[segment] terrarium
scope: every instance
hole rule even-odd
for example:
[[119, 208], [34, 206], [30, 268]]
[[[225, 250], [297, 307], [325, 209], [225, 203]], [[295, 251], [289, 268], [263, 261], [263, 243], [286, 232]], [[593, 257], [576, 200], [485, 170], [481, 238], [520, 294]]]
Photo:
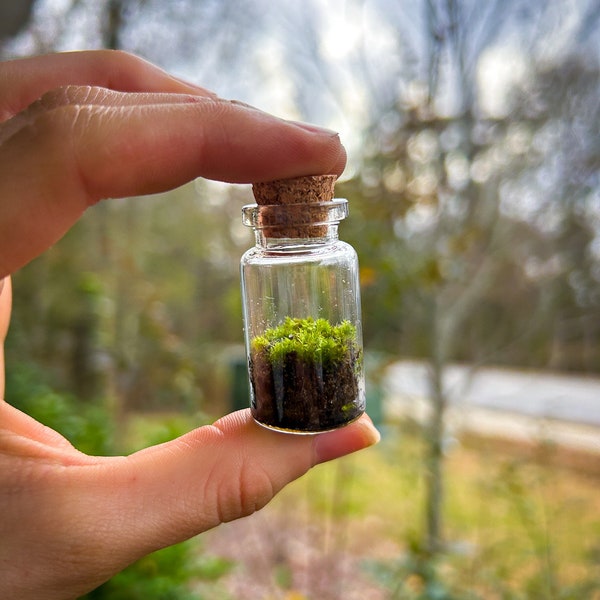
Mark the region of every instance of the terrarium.
[[251, 398], [250, 402], [253, 418], [263, 426], [293, 433], [313, 433], [335, 429], [356, 420], [365, 410], [364, 373], [358, 262], [354, 248], [338, 238], [338, 225], [349, 213], [346, 199], [333, 199], [335, 176], [316, 176], [254, 184], [253, 189], [257, 203], [243, 207], [243, 222], [254, 229], [256, 244], [242, 256], [241, 268], [244, 328]]

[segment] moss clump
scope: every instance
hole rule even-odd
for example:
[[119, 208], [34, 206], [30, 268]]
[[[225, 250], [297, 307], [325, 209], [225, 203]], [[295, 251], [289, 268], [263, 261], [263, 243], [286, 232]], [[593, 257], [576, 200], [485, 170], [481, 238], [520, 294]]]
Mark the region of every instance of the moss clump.
[[299, 360], [316, 361], [326, 364], [341, 360], [351, 345], [356, 343], [356, 328], [348, 321], [344, 321], [340, 324], [335, 326], [325, 319], [316, 319], [310, 318], [302, 319], [287, 317], [283, 323], [277, 327], [268, 330], [261, 336], [256, 337], [252, 342], [252, 350], [266, 352], [271, 363], [282, 363], [288, 355], [294, 353]]
[[338, 427], [356, 419], [364, 410], [364, 402], [359, 384], [362, 374], [362, 353], [358, 345], [356, 328], [347, 320], [335, 326], [325, 319], [301, 319], [287, 317], [284, 322], [252, 340], [250, 351], [250, 373], [253, 390], [253, 415], [262, 424], [282, 429], [298, 431], [321, 431]]

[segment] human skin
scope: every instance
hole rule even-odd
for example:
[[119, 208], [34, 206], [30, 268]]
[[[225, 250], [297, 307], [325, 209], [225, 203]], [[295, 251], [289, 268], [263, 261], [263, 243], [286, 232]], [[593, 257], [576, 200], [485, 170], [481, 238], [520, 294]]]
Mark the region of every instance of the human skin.
[[0, 597], [24, 600], [62, 600], [80, 597], [143, 555], [260, 509], [283, 487], [314, 466], [374, 444], [379, 436], [366, 415], [344, 429], [314, 436], [291, 436], [263, 429], [253, 422], [248, 411], [239, 411], [170, 442], [122, 457], [94, 457], [80, 453], [62, 436], [12, 407], [4, 395], [3, 343], [8, 330], [11, 300], [11, 274], [58, 241], [87, 209], [103, 199], [147, 194], [168, 190], [197, 177], [243, 183], [325, 173], [341, 174], [347, 157], [336, 133], [310, 125], [282, 120], [245, 105], [218, 98], [214, 93], [177, 79], [141, 59], [121, 52], [95, 51], [34, 57], [0, 64], [0, 396]]

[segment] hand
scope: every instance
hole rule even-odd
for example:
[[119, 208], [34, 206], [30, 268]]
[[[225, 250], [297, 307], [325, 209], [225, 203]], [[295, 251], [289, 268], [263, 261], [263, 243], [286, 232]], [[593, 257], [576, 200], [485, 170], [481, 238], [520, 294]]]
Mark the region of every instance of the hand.
[[[0, 343], [4, 340], [9, 321], [11, 295], [9, 275], [57, 241], [89, 206], [104, 198], [145, 194], [170, 189], [198, 176], [233, 182], [249, 182], [320, 173], [341, 173], [345, 164], [345, 153], [336, 134], [312, 126], [285, 121], [178, 80], [140, 59], [118, 52], [99, 51], [45, 56], [0, 64], [0, 278]], [[91, 457], [76, 451], [66, 439], [0, 400], [0, 598], [59, 600], [80, 597], [144, 554], [191, 537], [216, 525], [249, 514], [265, 505], [280, 489], [315, 465], [376, 443], [379, 436], [366, 416], [339, 431], [313, 436], [286, 436], [258, 427], [244, 410], [167, 443], [124, 457]], [[1, 395], [3, 399], [3, 356], [0, 351]]]

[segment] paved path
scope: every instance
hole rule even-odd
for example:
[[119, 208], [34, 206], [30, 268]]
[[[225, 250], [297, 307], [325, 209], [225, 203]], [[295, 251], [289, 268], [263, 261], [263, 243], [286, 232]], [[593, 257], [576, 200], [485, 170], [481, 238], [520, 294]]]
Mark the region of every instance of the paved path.
[[[449, 422], [452, 427], [506, 435], [522, 438], [548, 438], [572, 447], [580, 447], [600, 452], [600, 378], [584, 377], [551, 373], [522, 371], [496, 368], [484, 368], [474, 371], [465, 366], [453, 365], [447, 369], [444, 384], [450, 403]], [[387, 409], [393, 413], [409, 413], [421, 419], [428, 409], [427, 365], [419, 362], [403, 361], [391, 365], [386, 372], [385, 385], [387, 400]]]

